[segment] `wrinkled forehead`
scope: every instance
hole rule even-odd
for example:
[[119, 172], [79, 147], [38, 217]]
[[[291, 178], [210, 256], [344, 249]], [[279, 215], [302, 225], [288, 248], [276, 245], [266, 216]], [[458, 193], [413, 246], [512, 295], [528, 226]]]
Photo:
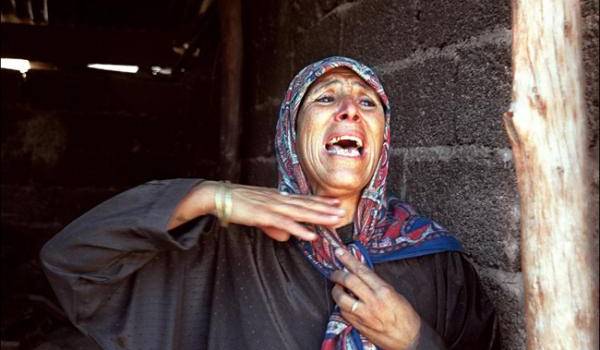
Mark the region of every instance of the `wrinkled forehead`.
[[308, 88], [306, 95], [314, 93], [325, 85], [329, 84], [336, 81], [341, 81], [343, 80], [352, 84], [353, 85], [358, 85], [372, 93], [376, 94], [375, 90], [362, 78], [352, 70], [346, 67], [338, 67], [330, 70], [326, 72], [311, 84]]

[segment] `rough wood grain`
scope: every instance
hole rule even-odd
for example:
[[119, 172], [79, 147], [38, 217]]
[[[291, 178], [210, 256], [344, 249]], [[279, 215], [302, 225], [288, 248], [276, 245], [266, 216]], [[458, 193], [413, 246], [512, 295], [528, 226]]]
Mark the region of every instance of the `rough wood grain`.
[[595, 255], [589, 209], [592, 192], [589, 185], [587, 139], [582, 68], [580, 3], [575, 0], [513, 0], [513, 100], [510, 112], [505, 115], [505, 124], [513, 149], [521, 201], [522, 267], [525, 281], [527, 340], [529, 349], [598, 349], [598, 281], [597, 268], [593, 264]]

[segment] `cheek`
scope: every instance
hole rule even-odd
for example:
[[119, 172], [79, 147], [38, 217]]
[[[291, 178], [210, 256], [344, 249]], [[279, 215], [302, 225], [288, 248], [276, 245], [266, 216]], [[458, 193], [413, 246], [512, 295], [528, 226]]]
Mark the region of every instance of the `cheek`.
[[376, 170], [378, 162], [380, 158], [383, 147], [384, 135], [384, 127], [382, 123], [377, 123], [372, 126], [372, 137], [371, 142], [372, 140], [374, 146], [372, 149], [373, 151], [371, 155], [373, 157], [370, 161], [370, 173], [371, 177]]
[[312, 122], [308, 120], [304, 119], [299, 119], [299, 122], [297, 124], [297, 129], [296, 150], [302, 162], [308, 161], [308, 159], [312, 158], [315, 152], [314, 137], [314, 126]]
[[384, 136], [384, 125], [382, 121], [378, 120], [373, 122], [370, 126], [371, 133], [372, 137], [372, 140], [376, 146], [375, 145], [375, 149], [379, 149], [382, 147]]
[[301, 142], [302, 147], [306, 150], [311, 147], [315, 147], [318, 140], [319, 131], [323, 128], [318, 126], [318, 118], [312, 117], [305, 118], [303, 115], [297, 124], [297, 139], [300, 144]]
[[305, 120], [303, 111], [301, 110], [298, 115], [298, 116], [296, 120], [296, 147], [298, 152], [301, 152], [304, 147], [306, 140], [307, 133]]

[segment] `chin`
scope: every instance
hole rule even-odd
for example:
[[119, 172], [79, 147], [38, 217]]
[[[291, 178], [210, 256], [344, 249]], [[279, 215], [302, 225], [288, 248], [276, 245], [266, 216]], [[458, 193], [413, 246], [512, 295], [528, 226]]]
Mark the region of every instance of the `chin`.
[[320, 188], [323, 195], [338, 196], [360, 193], [367, 183], [362, 177], [354, 173], [350, 173], [345, 171], [335, 171], [330, 173], [320, 181]]

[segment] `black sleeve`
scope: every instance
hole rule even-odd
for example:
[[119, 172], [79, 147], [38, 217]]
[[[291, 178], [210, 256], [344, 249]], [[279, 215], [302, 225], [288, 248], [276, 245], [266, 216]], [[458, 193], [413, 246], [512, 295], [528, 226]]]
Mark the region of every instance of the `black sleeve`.
[[168, 250], [177, 251], [188, 250], [197, 243], [199, 235], [204, 231], [204, 227], [212, 221], [209, 216], [200, 218], [193, 223], [194, 228], [183, 234], [173, 235], [166, 229], [173, 211], [180, 202], [200, 180], [192, 179], [176, 179], [173, 180], [152, 181], [124, 192], [104, 202], [83, 215], [70, 224], [44, 245], [40, 254], [43, 268], [58, 298], [72, 321], [76, 324], [78, 319], [90, 317], [103, 302], [103, 298], [93, 297], [99, 295], [109, 297], [122, 281], [149, 262], [159, 252]]

